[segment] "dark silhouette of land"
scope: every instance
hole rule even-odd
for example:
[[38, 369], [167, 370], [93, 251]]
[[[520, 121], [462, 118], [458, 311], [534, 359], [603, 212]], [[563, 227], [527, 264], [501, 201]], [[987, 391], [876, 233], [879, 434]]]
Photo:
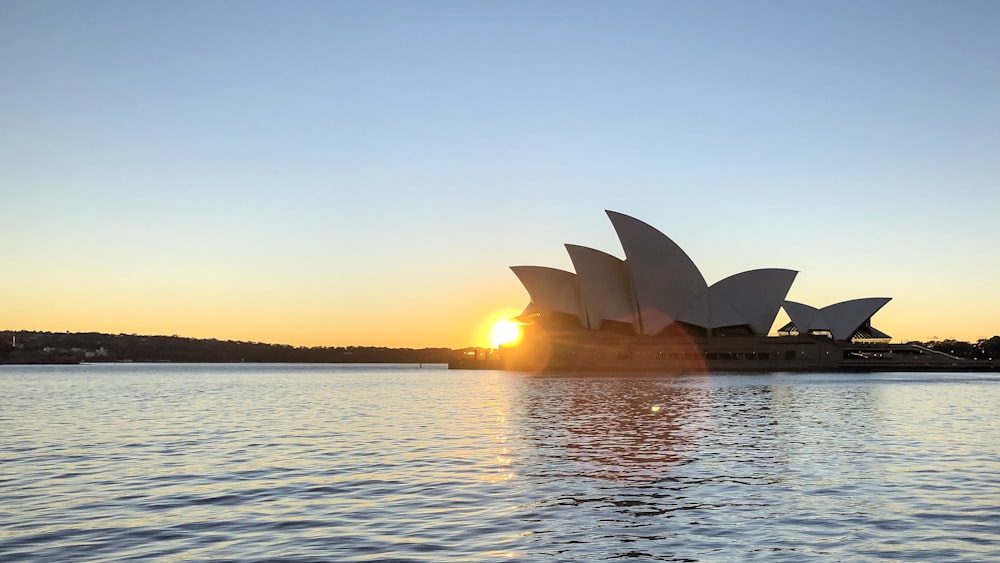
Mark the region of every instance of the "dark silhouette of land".
[[0, 363], [68, 363], [91, 362], [177, 362], [210, 363], [245, 362], [276, 363], [444, 363], [466, 351], [443, 348], [418, 349], [375, 347], [297, 347], [279, 344], [187, 338], [179, 336], [147, 336], [131, 334], [75, 333], [62, 333], [27, 331], [0, 331]]
[[[130, 334], [64, 333], [29, 331], [0, 331], [0, 363], [42, 364], [92, 362], [167, 362], [222, 363], [248, 362], [263, 363], [446, 363], [456, 358], [485, 353], [484, 349], [425, 348], [421, 349], [353, 346], [345, 347], [297, 347], [281, 344], [189, 338], [178, 336], [149, 336]], [[951, 339], [913, 343], [963, 359], [990, 361], [1000, 360], [1000, 335], [968, 343]]]
[[968, 342], [953, 340], [952, 339], [937, 341], [932, 341], [925, 343], [918, 343], [932, 349], [965, 359], [996, 361], [1000, 360], [1000, 336], [994, 336], [987, 339], [980, 339], [975, 342]]

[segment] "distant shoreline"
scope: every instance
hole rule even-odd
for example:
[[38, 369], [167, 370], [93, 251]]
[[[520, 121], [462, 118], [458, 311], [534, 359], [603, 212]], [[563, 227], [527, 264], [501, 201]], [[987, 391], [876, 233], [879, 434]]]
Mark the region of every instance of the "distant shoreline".
[[455, 350], [447, 348], [425, 348], [419, 349], [359, 346], [337, 347], [295, 347], [290, 345], [188, 338], [179, 336], [155, 336], [130, 334], [80, 333], [61, 333], [34, 331], [8, 331], [0, 331], [0, 364], [16, 364], [20, 365], [125, 362], [221, 363], [437, 363], [445, 364], [473, 348]]
[[[0, 365], [69, 365], [83, 363], [212, 363], [216, 364], [257, 363], [324, 364], [448, 364], [465, 369], [489, 369], [482, 359], [487, 356], [485, 348], [470, 347], [458, 349], [442, 348], [397, 348], [366, 346], [328, 347], [296, 347], [291, 345], [152, 335], [28, 331], [4, 330], [0, 332]], [[966, 360], [984, 362], [978, 365], [963, 362], [955, 367], [960, 371], [996, 371], [988, 366], [1000, 361], [1000, 335], [972, 343], [952, 340], [920, 342], [923, 346]]]

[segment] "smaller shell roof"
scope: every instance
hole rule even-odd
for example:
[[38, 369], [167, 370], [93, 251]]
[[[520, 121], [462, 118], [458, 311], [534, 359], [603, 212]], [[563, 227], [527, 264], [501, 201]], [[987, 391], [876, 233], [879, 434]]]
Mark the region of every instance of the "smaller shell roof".
[[[848, 340], [864, 325], [870, 322], [870, 318], [892, 298], [877, 297], [856, 299], [833, 304], [820, 309], [800, 303], [786, 300], [782, 304], [799, 334], [814, 331], [829, 331], [835, 340]], [[889, 336], [877, 330], [879, 335]]]

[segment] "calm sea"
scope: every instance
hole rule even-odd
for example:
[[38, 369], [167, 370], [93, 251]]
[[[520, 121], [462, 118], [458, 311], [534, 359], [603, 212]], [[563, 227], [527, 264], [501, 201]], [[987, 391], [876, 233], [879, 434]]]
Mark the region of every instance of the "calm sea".
[[758, 375], [690, 376], [575, 376], [451, 371], [438, 367], [358, 365], [115, 365], [0, 367], [0, 561], [196, 560], [375, 561], [603, 560], [730, 561], [1000, 560], [1000, 376], [994, 374]]

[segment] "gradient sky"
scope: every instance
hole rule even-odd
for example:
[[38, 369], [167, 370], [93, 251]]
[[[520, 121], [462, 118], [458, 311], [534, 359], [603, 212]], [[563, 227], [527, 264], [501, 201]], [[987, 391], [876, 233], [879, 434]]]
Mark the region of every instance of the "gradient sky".
[[488, 344], [485, 327], [500, 315], [520, 312], [529, 298], [507, 266], [527, 263], [572, 269], [562, 243], [582, 244], [624, 256], [604, 209], [618, 210], [656, 226], [688, 252], [710, 283], [742, 270], [769, 266], [800, 270], [788, 298], [819, 306], [857, 297], [892, 296], [873, 324], [898, 339], [975, 338], [1000, 334], [1000, 3], [994, 1], [732, 2], [413, 2], [84, 1], [4, 0], [0, 16], [0, 328], [178, 335], [308, 345], [459, 346]]

